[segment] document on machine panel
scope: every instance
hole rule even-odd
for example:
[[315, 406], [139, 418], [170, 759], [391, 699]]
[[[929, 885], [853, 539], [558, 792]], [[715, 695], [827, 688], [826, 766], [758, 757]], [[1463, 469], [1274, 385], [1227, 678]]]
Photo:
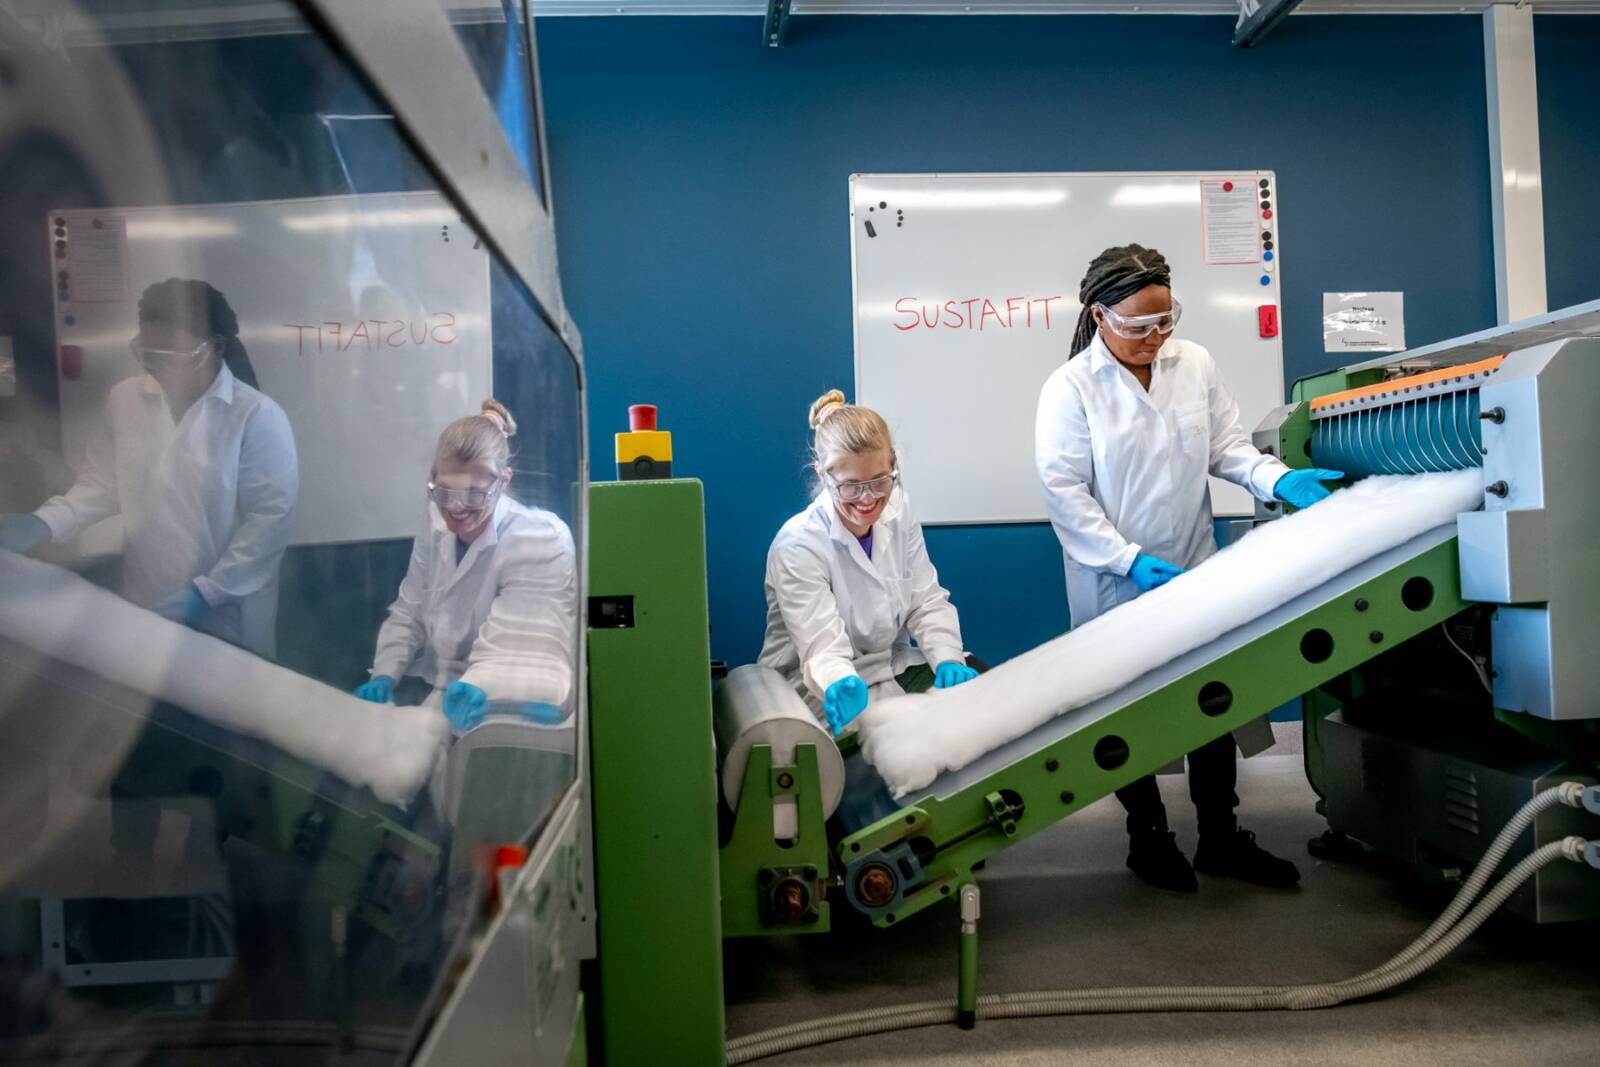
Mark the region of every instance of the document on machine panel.
[[1228, 179], [1201, 179], [1201, 195], [1203, 238], [1203, 261], [1208, 264], [1255, 263], [1261, 261], [1260, 233], [1258, 224], [1255, 184], [1248, 178]]

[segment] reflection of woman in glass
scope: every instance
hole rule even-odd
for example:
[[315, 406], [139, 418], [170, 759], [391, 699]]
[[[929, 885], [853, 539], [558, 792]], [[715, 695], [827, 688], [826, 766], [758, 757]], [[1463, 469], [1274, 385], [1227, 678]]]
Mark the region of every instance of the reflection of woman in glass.
[[427, 528], [415, 540], [408, 570], [379, 634], [371, 679], [355, 692], [365, 699], [382, 703], [394, 699], [397, 680], [410, 673], [432, 687], [428, 702], [441, 702], [447, 718], [461, 732], [480, 722], [491, 700], [520, 703], [527, 718], [548, 723], [561, 721], [572, 701], [577, 621], [576, 557], [569, 528], [552, 513], [518, 504], [506, 494], [510, 478], [510, 439], [518, 427], [505, 407], [492, 399], [484, 401], [480, 413], [450, 422], [439, 438], [430, 482]]
[[297, 456], [288, 419], [279, 405], [256, 389], [254, 375], [238, 335], [238, 319], [224, 296], [205, 282], [173, 278], [147, 287], [138, 304], [139, 331], [129, 347], [145, 373], [120, 382], [109, 394], [103, 426], [90, 440], [79, 479], [65, 494], [49, 500], [32, 515], [6, 518], [7, 540], [24, 550], [48, 539], [64, 543], [94, 523], [120, 512], [124, 522], [122, 592], [133, 602], [266, 656], [273, 652], [278, 571], [298, 490]]

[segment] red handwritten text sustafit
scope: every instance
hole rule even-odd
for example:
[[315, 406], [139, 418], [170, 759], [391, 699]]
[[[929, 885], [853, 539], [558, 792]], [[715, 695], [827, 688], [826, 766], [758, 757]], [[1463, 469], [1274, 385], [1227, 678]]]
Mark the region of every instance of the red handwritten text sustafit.
[[1046, 297], [1011, 296], [1003, 298], [974, 297], [927, 303], [916, 297], [901, 297], [894, 304], [895, 313], [906, 318], [894, 324], [895, 329], [903, 332], [921, 328], [965, 329], [982, 331], [986, 329], [1053, 329], [1051, 303], [1064, 299], [1059, 294]]

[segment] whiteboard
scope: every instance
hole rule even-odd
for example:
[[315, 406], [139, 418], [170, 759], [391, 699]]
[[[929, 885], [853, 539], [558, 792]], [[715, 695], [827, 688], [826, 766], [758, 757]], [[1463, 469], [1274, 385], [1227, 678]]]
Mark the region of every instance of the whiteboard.
[[492, 389], [492, 347], [488, 253], [440, 194], [422, 192], [149, 208], [64, 210], [50, 215], [64, 453], [69, 464], [80, 469], [86, 440], [101, 424], [106, 397], [117, 382], [139, 372], [127, 346], [137, 331], [137, 300], [147, 285], [173, 276], [205, 280], [226, 295], [240, 322], [240, 336], [264, 392], [284, 408], [294, 431], [301, 484], [291, 542], [311, 544], [414, 536], [437, 435], [449, 420], [473, 412]]
[[[1107, 247], [1136, 242], [1162, 251], [1173, 268], [1173, 290], [1184, 311], [1177, 335], [1208, 347], [1239, 406], [1248, 433], [1283, 397], [1282, 336], [1261, 337], [1259, 306], [1281, 307], [1276, 178], [1271, 171], [1206, 172], [852, 175], [850, 185], [856, 400], [883, 413], [894, 433], [905, 483], [924, 523], [1042, 522], [1047, 516], [1033, 461], [1033, 433], [1038, 396], [1045, 379], [1067, 358], [1079, 313], [1078, 286], [1090, 261]], [[1213, 505], [1218, 515], [1252, 515], [1253, 501], [1243, 489], [1212, 479]], [[1257, 198], [1264, 193], [1271, 207], [1267, 219]]]

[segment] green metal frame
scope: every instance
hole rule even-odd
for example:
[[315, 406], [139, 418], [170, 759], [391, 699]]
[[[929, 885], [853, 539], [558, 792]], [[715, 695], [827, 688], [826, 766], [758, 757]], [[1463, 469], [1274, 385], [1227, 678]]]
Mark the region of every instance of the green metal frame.
[[[780, 933], [823, 933], [829, 929], [829, 906], [824, 898], [829, 875], [830, 851], [826, 836], [816, 746], [808, 744], [797, 745], [794, 765], [774, 765], [771, 746], [753, 746], [745, 770], [731, 836], [720, 852], [723, 937], [758, 936]], [[783, 883], [804, 882], [815, 916], [802, 920], [786, 921], [776, 915], [771, 896]], [[773, 811], [779, 797], [794, 796], [798, 811], [798, 833], [792, 841], [780, 842], [773, 838]]]
[[[914, 842], [923, 870], [915, 883], [901, 886], [902, 897], [893, 905], [867, 912], [877, 926], [888, 926], [953, 895], [972, 878], [972, 867], [994, 853], [1032, 835], [1195, 748], [1348, 671], [1385, 650], [1445, 620], [1468, 606], [1460, 597], [1457, 543], [1453, 537], [1132, 704], [947, 798], [926, 797], [838, 843], [837, 854], [848, 874], [894, 847]], [[1401, 589], [1414, 578], [1425, 579], [1432, 587], [1431, 600], [1417, 611], [1405, 606]], [[1314, 662], [1301, 648], [1304, 637], [1320, 629], [1333, 640], [1328, 655]], [[1097, 744], [1125, 753], [1120, 764], [1107, 767], [1095, 754]], [[1202, 708], [1202, 688], [1226, 685], [1228, 702], [1209, 695]]]
[[[697, 480], [643, 480], [590, 484], [589, 554], [591, 607], [588, 643], [591, 775], [600, 995], [591, 1002], [599, 1016], [606, 1063], [723, 1062], [724, 1023], [717, 839], [717, 780], [712, 722], [703, 489]], [[602, 620], [594, 609], [598, 603], [620, 604], [626, 598], [629, 609]]]

